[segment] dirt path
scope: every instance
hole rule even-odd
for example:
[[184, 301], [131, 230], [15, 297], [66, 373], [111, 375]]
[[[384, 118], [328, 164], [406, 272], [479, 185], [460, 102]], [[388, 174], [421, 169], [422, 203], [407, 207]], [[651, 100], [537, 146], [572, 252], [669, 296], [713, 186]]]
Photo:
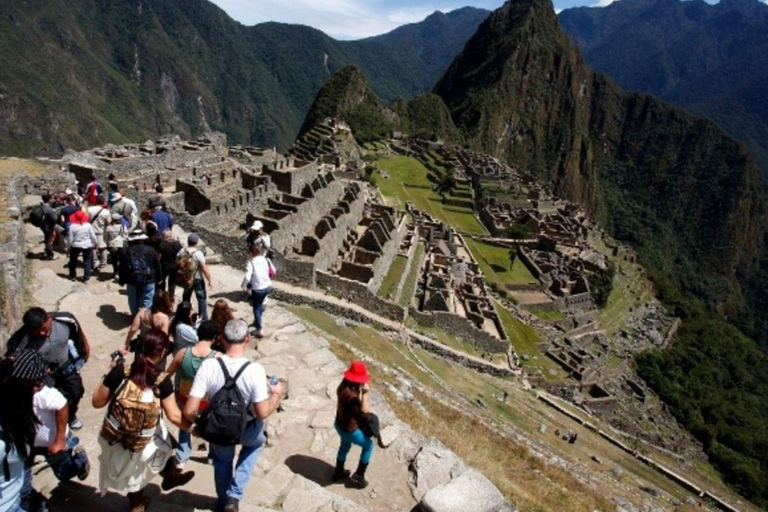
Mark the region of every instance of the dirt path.
[[[284, 402], [284, 411], [273, 416], [266, 422], [271, 444], [264, 449], [241, 506], [243, 512], [271, 510], [297, 511], [330, 510], [339, 511], [368, 510], [372, 512], [410, 511], [416, 503], [408, 483], [408, 462], [396, 445], [388, 450], [376, 450], [368, 475], [371, 486], [365, 490], [347, 488], [342, 484], [331, 485], [330, 478], [339, 441], [333, 427], [335, 388], [345, 367], [328, 349], [328, 342], [308, 331], [302, 321], [272, 300], [265, 314], [266, 338], [259, 343], [258, 350], [249, 349], [249, 356], [263, 364], [268, 372], [286, 376], [290, 383], [290, 399]], [[92, 343], [92, 357], [82, 372], [86, 390], [79, 415], [85, 425], [77, 434], [88, 451], [92, 464], [91, 474], [86, 481], [59, 485], [49, 469], [34, 476], [35, 487], [50, 497], [49, 507], [51, 511], [92, 510], [124, 510], [128, 504], [124, 497], [110, 492], [102, 499], [98, 494], [98, 448], [97, 437], [105, 411], [91, 408], [90, 396], [109, 365], [109, 354], [122, 344], [130, 321], [126, 293], [111, 277], [111, 273], [97, 274], [88, 285], [68, 281], [64, 258], [53, 261], [32, 260], [29, 288], [32, 302], [52, 311], [67, 311], [76, 315]], [[167, 494], [160, 492], [159, 479], [147, 488], [152, 501], [151, 510], [175, 512], [210, 510], [215, 506], [212, 467], [204, 463], [204, 453], [198, 452], [188, 466], [197, 475], [187, 486]], [[240, 271], [218, 265], [212, 267], [214, 286], [210, 303], [221, 297], [229, 300], [237, 315], [251, 321], [252, 315], [244, 293], [239, 291]], [[374, 386], [373, 399], [385, 425], [397, 422]], [[29, 227], [28, 240], [39, 241], [39, 231]], [[359, 449], [353, 448], [347, 466], [355, 465]], [[41, 252], [39, 244], [31, 243], [31, 253]]]

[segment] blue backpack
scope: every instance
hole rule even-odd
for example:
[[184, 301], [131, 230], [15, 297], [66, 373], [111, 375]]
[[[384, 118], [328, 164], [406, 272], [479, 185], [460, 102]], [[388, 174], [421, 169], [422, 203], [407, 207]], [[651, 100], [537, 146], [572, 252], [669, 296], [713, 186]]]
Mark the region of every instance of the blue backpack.
[[153, 282], [153, 278], [154, 270], [152, 265], [143, 257], [133, 257], [129, 256], [128, 263], [129, 276], [128, 278], [130, 283], [136, 286], [143, 286], [152, 282]]

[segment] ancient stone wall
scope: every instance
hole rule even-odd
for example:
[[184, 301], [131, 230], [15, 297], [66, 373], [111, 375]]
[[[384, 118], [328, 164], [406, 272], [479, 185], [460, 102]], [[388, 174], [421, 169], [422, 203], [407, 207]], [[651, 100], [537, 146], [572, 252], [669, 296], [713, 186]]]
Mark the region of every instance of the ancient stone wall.
[[334, 294], [344, 298], [357, 305], [388, 319], [400, 322], [404, 321], [406, 314], [405, 308], [381, 298], [369, 290], [366, 284], [341, 277], [324, 272], [316, 272], [316, 283], [319, 288], [330, 291]]
[[399, 253], [401, 244], [407, 232], [407, 218], [403, 215], [396, 230], [391, 233], [391, 239], [385, 244], [382, 254], [373, 264], [373, 278], [368, 284], [368, 289], [373, 293], [377, 292], [389, 270], [393, 260]]
[[[474, 345], [480, 352], [499, 353], [506, 353], [510, 346], [509, 341], [499, 339], [476, 327], [467, 319], [451, 313], [439, 311], [425, 312], [421, 312], [413, 307], [409, 307], [409, 315], [415, 319], [420, 326], [439, 328], [460, 338]], [[501, 328], [499, 332], [505, 332]]]
[[[263, 166], [262, 174], [270, 177], [280, 191], [294, 195], [300, 195], [307, 185], [311, 185], [319, 175], [318, 162], [309, 162], [295, 161], [291, 158], [286, 161], [285, 159], [279, 160], [270, 165]], [[291, 166], [295, 164], [296, 167]]]
[[24, 226], [19, 199], [23, 193], [19, 188], [19, 182], [29, 177], [21, 176], [5, 185], [10, 204], [8, 211], [9, 221], [3, 223], [3, 238], [0, 242], [0, 353], [5, 353], [7, 338], [19, 327], [24, 311], [24, 291], [26, 256], [24, 238]]

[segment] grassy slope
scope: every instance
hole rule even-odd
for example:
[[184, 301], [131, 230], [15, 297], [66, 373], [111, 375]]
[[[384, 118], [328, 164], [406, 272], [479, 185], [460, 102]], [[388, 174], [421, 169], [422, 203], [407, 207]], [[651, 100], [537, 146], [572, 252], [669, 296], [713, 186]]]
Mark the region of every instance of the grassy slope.
[[387, 172], [390, 178], [383, 178], [379, 172], [374, 175], [375, 182], [384, 196], [390, 199], [392, 204], [404, 211], [406, 202], [410, 202], [417, 208], [429, 214], [434, 218], [447, 223], [464, 233], [483, 235], [487, 235], [487, 231], [474, 215], [472, 209], [443, 204], [439, 195], [432, 189], [433, 185], [428, 178], [428, 170], [416, 159], [403, 156], [394, 156], [386, 158], [382, 158], [377, 161], [379, 167]]
[[509, 249], [466, 238], [466, 243], [486, 276], [489, 282], [495, 282], [500, 289], [505, 289], [507, 284], [518, 285], [537, 284], [538, 282], [523, 263], [517, 258], [510, 269]]

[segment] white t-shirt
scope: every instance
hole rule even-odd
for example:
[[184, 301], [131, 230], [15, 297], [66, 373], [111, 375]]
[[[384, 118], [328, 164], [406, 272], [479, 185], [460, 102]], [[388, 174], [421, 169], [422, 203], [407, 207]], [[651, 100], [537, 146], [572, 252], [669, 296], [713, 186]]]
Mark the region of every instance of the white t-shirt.
[[36, 447], [49, 447], [55, 439], [57, 434], [57, 428], [55, 415], [58, 410], [67, 405], [66, 398], [57, 390], [48, 386], [44, 386], [39, 392], [35, 393], [33, 400], [33, 410], [42, 424], [38, 425], [34, 445]]
[[272, 285], [269, 275], [269, 263], [265, 257], [260, 255], [253, 258], [246, 264], [246, 273], [241, 287], [246, 288], [248, 284], [252, 290], [263, 290], [268, 288]]
[[[246, 357], [232, 358], [223, 354], [219, 359], [213, 358], [204, 361], [195, 377], [190, 393], [190, 397], [203, 399], [206, 395], [210, 398], [224, 386], [225, 380], [219, 361], [223, 361], [229, 373], [233, 378], [243, 365], [249, 361]], [[236, 384], [241, 394], [253, 403], [263, 402], [269, 398], [269, 392], [265, 370], [260, 364], [252, 362], [238, 379]]]

